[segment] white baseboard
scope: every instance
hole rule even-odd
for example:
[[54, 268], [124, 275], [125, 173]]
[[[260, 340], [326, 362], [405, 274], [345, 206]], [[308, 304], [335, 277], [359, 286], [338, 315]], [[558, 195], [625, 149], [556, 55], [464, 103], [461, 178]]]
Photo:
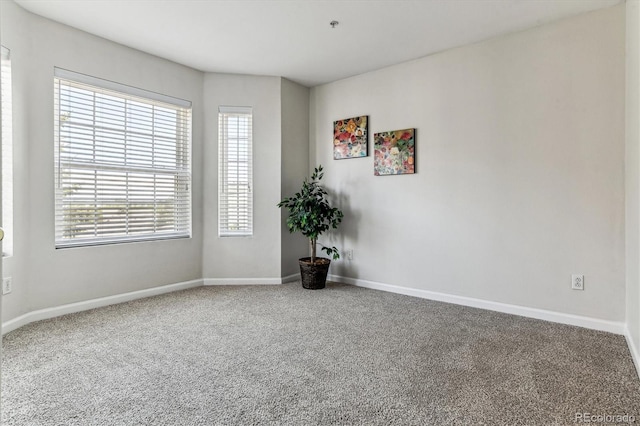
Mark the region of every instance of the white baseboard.
[[203, 278], [204, 286], [227, 285], [278, 285], [296, 281], [300, 279], [300, 274], [298, 273], [279, 278]]
[[436, 292], [369, 281], [334, 275], [329, 275], [328, 280], [352, 285], [422, 298], [449, 303], [484, 309], [554, 322], [624, 335], [626, 328], [624, 322], [617, 322], [563, 313], [485, 300]]
[[282, 278], [281, 282], [284, 284], [297, 281], [301, 279], [300, 273], [294, 273], [296, 274], [289, 275]]
[[2, 335], [28, 324], [32, 322], [48, 319], [64, 315], [129, 301], [153, 296], [186, 289], [202, 286], [203, 284], [202, 279], [167, 285], [105, 297], [48, 308], [33, 311], [10, 320], [2, 324]]
[[283, 283], [283, 278], [206, 278], [203, 280], [205, 286], [226, 285], [278, 285]]
[[[329, 275], [328, 280], [340, 282], [357, 286], [461, 305], [484, 309], [582, 327], [624, 335], [628, 342], [637, 369], [640, 376], [640, 356], [624, 323], [603, 320], [581, 316], [478, 299], [369, 281], [334, 275]], [[248, 278], [233, 278], [229, 279], [215, 278], [201, 279], [147, 289], [33, 311], [8, 321], [2, 324], [2, 335], [29, 323], [68, 314], [161, 294], [206, 285], [276, 285], [295, 281], [299, 279], [299, 274], [293, 274], [285, 277], [260, 279]]]
[[627, 326], [625, 329], [625, 337], [630, 350], [633, 361], [639, 378], [640, 378], [640, 354], [630, 333]]
[[2, 324], [2, 335], [33, 322], [52, 318], [71, 313], [83, 311], [129, 301], [205, 285], [276, 285], [296, 281], [300, 278], [298, 273], [280, 278], [252, 279], [251, 278], [211, 279], [200, 279], [131, 292], [100, 298], [32, 311], [8, 321]]

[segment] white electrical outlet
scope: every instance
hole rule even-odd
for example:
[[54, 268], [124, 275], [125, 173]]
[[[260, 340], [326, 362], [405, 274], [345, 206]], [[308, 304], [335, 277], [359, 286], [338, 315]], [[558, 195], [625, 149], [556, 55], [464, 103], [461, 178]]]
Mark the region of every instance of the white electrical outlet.
[[571, 276], [571, 285], [572, 289], [577, 290], [584, 290], [584, 275], [579, 275], [575, 274]]
[[12, 289], [12, 277], [7, 277], [2, 279], [2, 294], [6, 294], [11, 293]]
[[346, 259], [349, 260], [353, 260], [353, 249], [350, 249], [346, 250]]

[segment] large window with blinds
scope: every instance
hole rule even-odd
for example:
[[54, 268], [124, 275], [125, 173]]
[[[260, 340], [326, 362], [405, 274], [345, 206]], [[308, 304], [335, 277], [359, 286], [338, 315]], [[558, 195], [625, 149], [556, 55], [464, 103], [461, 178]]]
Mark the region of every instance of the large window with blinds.
[[224, 107], [220, 106], [218, 115], [219, 135], [219, 233], [220, 237], [239, 236], [251, 236], [253, 232], [252, 157], [252, 107]]
[[55, 181], [55, 239], [57, 248], [171, 238], [190, 237], [191, 231], [190, 160], [191, 102], [56, 68], [54, 77]]

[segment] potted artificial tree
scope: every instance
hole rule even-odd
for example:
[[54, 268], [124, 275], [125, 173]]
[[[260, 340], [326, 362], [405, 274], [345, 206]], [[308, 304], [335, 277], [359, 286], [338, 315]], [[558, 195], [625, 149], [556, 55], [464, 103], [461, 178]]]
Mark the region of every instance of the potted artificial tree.
[[[331, 260], [327, 258], [316, 256], [316, 247], [318, 237], [331, 228], [336, 229], [342, 220], [343, 214], [339, 209], [331, 207], [327, 199], [328, 193], [319, 183], [323, 176], [323, 169], [321, 165], [315, 168], [310, 180], [305, 178], [301, 190], [294, 195], [284, 199], [278, 204], [279, 208], [286, 207], [289, 211], [289, 216], [286, 223], [290, 232], [293, 233], [298, 231], [308, 238], [310, 243], [310, 257], [300, 258], [299, 262], [303, 287], [307, 289], [321, 289], [325, 287], [326, 279]], [[336, 247], [326, 247], [321, 244], [323, 250], [335, 260], [339, 258], [339, 253]]]

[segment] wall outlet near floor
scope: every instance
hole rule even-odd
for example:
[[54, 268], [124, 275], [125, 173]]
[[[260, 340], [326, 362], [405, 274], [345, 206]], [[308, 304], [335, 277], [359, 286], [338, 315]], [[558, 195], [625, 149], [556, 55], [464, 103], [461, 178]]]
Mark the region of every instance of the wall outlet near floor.
[[12, 277], [7, 277], [2, 279], [2, 294], [6, 294], [11, 293], [12, 289]]
[[348, 260], [353, 260], [353, 249], [349, 249], [345, 250], [345, 258]]
[[575, 290], [584, 290], [584, 275], [579, 275], [575, 274], [571, 276], [571, 288]]

